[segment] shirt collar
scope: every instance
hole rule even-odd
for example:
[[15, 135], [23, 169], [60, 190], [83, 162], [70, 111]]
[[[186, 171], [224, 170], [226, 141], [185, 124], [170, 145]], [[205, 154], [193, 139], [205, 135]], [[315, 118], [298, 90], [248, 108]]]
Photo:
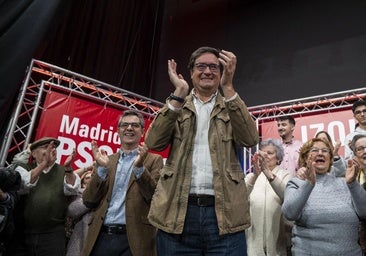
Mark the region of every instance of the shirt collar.
[[287, 145], [292, 144], [293, 144], [294, 137], [292, 137], [290, 141], [286, 142], [283, 141], [283, 144], [289, 144]]
[[194, 88], [192, 91], [192, 94], [194, 98], [202, 103], [207, 103], [213, 101], [213, 99], [215, 99], [218, 93], [218, 92], [217, 89], [215, 93], [211, 95], [210, 99], [204, 102], [198, 98], [198, 95], [197, 97], [196, 93]]
[[56, 162], [55, 161], [52, 165], [42, 171], [42, 172], [46, 174], [47, 173], [52, 169]]
[[134, 156], [138, 154], [138, 148], [137, 148], [133, 150], [128, 152], [123, 151], [123, 149], [119, 149], [120, 153], [120, 158], [123, 158], [130, 155], [130, 156]]

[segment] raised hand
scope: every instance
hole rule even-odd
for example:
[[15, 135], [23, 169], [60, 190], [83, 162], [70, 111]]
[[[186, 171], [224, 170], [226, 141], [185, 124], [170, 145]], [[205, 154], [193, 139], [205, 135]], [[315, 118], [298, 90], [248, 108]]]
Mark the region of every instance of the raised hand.
[[310, 155], [307, 162], [307, 166], [299, 168], [297, 171], [296, 176], [300, 179], [304, 180], [308, 180], [312, 185], [315, 185], [316, 181], [316, 178], [315, 161], [313, 161]]
[[39, 160], [41, 162], [37, 163], [44, 169], [48, 168], [49, 167], [55, 162], [57, 158], [57, 154], [55, 146], [53, 141], [51, 141], [48, 145], [46, 149], [46, 150], [43, 151], [42, 155]]
[[185, 79], [184, 79], [182, 75], [177, 73], [177, 64], [174, 59], [170, 59], [172, 60], [168, 60], [168, 74], [171, 82], [174, 86], [176, 90], [174, 94], [179, 97], [184, 98], [186, 97], [189, 91], [189, 86]]
[[106, 151], [102, 150], [99, 149], [96, 141], [93, 140], [91, 143], [92, 148], [92, 152], [95, 160], [98, 165], [103, 167], [107, 167], [109, 163], [109, 159], [107, 154]]
[[347, 164], [347, 166], [345, 175], [345, 179], [347, 183], [347, 184], [351, 183], [356, 180], [358, 174], [360, 170], [360, 165], [356, 159], [348, 159]]
[[258, 152], [257, 152], [252, 156], [251, 161], [251, 163], [253, 167], [254, 171], [253, 173], [257, 176], [261, 173], [262, 168], [261, 167], [260, 160], [260, 156]]
[[219, 55], [219, 61], [222, 65], [223, 67], [223, 71], [221, 79], [221, 85], [223, 89], [226, 87], [232, 87], [233, 85], [233, 79], [236, 67], [236, 63], [237, 61], [236, 57], [233, 53], [228, 51], [222, 50]]
[[72, 152], [66, 159], [64, 163], [64, 165], [66, 168], [70, 167], [71, 163], [74, 161], [76, 153], [76, 149], [74, 148]]
[[143, 142], [142, 141], [141, 145], [137, 146], [139, 147], [139, 153], [134, 162], [134, 166], [138, 168], [143, 166], [143, 163], [146, 158], [148, 151], [148, 149], [145, 143]]
[[335, 156], [339, 156], [339, 153], [338, 152], [340, 148], [341, 144], [341, 142], [340, 141], [336, 141], [335, 145], [334, 146], [333, 155]]

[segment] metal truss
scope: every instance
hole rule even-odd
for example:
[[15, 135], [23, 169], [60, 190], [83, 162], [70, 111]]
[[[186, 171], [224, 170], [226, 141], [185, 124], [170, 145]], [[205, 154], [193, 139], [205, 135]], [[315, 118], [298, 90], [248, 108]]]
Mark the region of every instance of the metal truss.
[[10, 120], [1, 149], [0, 156], [1, 156], [0, 163], [1, 166], [9, 165], [11, 160], [15, 154], [23, 151], [28, 144], [33, 134], [33, 130], [38, 118], [38, 111], [42, 109], [45, 92], [54, 89], [64, 92], [66, 94], [91, 99], [107, 106], [112, 106], [120, 108], [131, 109], [138, 111], [147, 119], [152, 119], [163, 105], [161, 102], [151, 99], [111, 85], [53, 65], [37, 60], [32, 60], [28, 68], [26, 77], [20, 90], [15, 109]]
[[269, 104], [264, 105], [260, 105], [248, 108], [255, 120], [261, 121], [268, 119], [273, 119], [279, 116], [287, 115], [291, 115], [295, 117], [303, 116], [309, 114], [321, 113], [335, 111], [342, 109], [350, 108], [355, 101], [360, 100], [366, 98], [366, 88], [359, 88], [357, 89], [344, 91], [328, 94], [304, 98], [292, 100]]
[[[0, 157], [0, 166], [8, 165], [15, 154], [23, 151], [31, 138], [32, 138], [34, 127], [37, 123], [38, 117], [37, 112], [42, 109], [43, 99], [46, 92], [53, 89], [60, 90], [67, 94], [71, 94], [79, 97], [92, 99], [108, 106], [112, 106], [116, 107], [136, 110], [143, 114], [145, 118], [152, 119], [163, 105], [162, 103], [82, 75], [38, 60], [32, 60], [27, 72], [26, 76], [17, 99], [17, 104], [9, 123], [5, 136], [4, 142], [1, 146]], [[366, 88], [356, 89], [317, 96], [251, 107], [249, 109], [259, 128], [261, 123], [267, 120], [272, 120], [281, 115], [291, 115], [295, 117], [299, 117], [311, 114], [329, 112], [350, 108], [355, 101], [366, 98]], [[244, 149], [243, 167], [246, 172], [251, 168], [249, 159], [257, 147]]]
[[[366, 87], [356, 89], [338, 92], [322, 95], [292, 100], [269, 104], [250, 107], [248, 109], [256, 121], [258, 130], [261, 131], [260, 127], [263, 122], [275, 120], [277, 117], [285, 115], [290, 115], [296, 118], [302, 116], [311, 115], [348, 109], [351, 109], [352, 105], [355, 101], [366, 99]], [[252, 168], [250, 160], [254, 152], [258, 150], [259, 144], [251, 148], [245, 148], [243, 154], [243, 169], [247, 174]]]

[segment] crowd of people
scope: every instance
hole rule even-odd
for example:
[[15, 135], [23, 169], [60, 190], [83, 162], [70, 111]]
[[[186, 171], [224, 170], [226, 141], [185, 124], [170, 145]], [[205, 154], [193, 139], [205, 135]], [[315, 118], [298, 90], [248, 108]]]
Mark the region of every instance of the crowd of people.
[[[174, 88], [147, 131], [143, 116], [136, 110], [125, 110], [116, 125], [121, 145], [116, 153], [109, 155], [95, 141], [91, 141], [91, 149], [94, 159], [92, 164], [77, 170], [71, 168], [76, 153], [75, 149], [62, 164], [56, 163], [56, 151], [61, 141], [52, 137], [45, 137], [31, 143], [25, 151], [15, 156], [11, 167], [6, 170], [6, 175], [18, 185], [10, 189], [0, 188], [0, 220], [1, 256], [79, 256], [132, 255], [136, 256], [215, 255], [241, 256], [336, 255], [366, 255], [366, 131], [366, 101], [356, 102], [351, 109], [358, 124], [356, 130], [345, 138], [346, 155], [340, 154], [341, 141], [334, 142], [326, 131], [321, 131], [304, 143], [294, 138], [295, 120], [292, 116], [281, 116], [276, 119], [279, 138], [260, 138], [256, 124], [242, 99], [235, 90], [233, 82], [237, 61], [234, 53], [209, 47], [200, 47], [191, 54], [188, 64], [193, 89], [178, 70], [178, 63], [173, 59], [168, 60], [168, 76]], [[251, 160], [251, 173], [243, 173], [238, 156], [238, 147], [253, 147], [259, 145]], [[169, 153], [165, 163], [161, 156], [149, 150], [162, 151], [169, 147]]]

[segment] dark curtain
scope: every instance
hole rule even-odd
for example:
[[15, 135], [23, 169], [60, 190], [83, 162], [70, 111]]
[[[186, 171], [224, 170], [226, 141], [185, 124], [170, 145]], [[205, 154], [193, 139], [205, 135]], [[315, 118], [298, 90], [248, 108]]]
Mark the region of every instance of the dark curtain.
[[3, 141], [5, 131], [19, 91], [27, 66], [30, 62], [35, 51], [44, 35], [48, 33], [51, 28], [57, 24], [57, 21], [63, 13], [64, 9], [67, 5], [69, 1], [61, 0], [2, 0], [0, 3], [0, 132], [0, 139]]
[[1, 128], [4, 133], [14, 102], [14, 98], [19, 90], [26, 67], [33, 58], [79, 73], [147, 97], [151, 96], [155, 70], [155, 66], [162, 12], [164, 7], [163, 0], [136, 0], [132, 1], [110, 0], [79, 0], [75, 1], [47, 0], [10, 0], [0, 1], [0, 27], [1, 31], [0, 46], [0, 67], [1, 89], [0, 101], [1, 113]]
[[160, 13], [163, 5], [161, 0], [148, 1], [144, 0], [125, 1], [117, 0], [79, 0], [72, 3], [62, 24], [54, 35], [42, 44], [37, 54], [36, 58], [81, 74], [148, 97], [151, 95], [151, 83], [152, 83], [159, 36], [157, 32], [161, 26]]

